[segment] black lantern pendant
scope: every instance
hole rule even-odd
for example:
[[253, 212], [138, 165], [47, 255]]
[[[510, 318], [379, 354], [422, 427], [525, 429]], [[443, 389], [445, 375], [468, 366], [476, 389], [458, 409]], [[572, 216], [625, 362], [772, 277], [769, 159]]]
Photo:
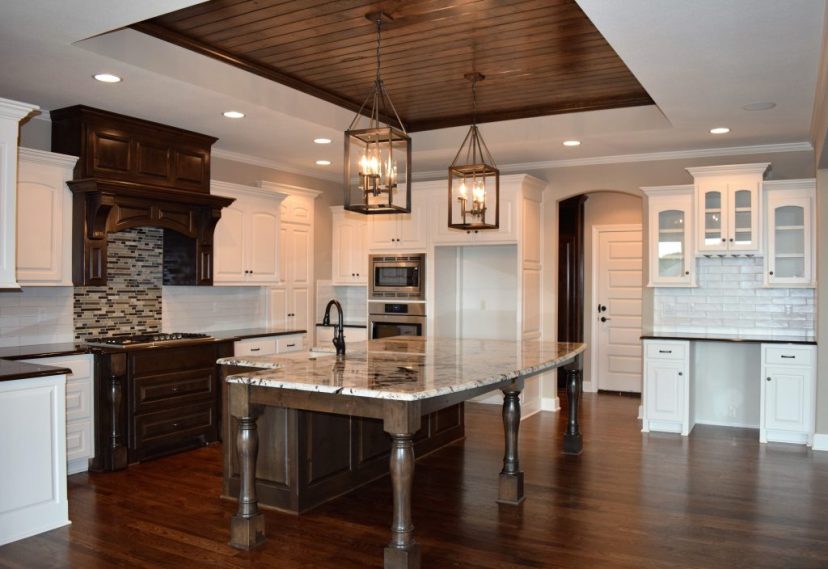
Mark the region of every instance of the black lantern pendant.
[[[376, 21], [377, 37], [376, 51], [377, 74], [371, 91], [345, 133], [345, 186], [344, 209], [365, 214], [409, 213], [411, 209], [411, 141], [384, 86], [380, 73], [381, 28], [383, 19], [391, 20], [390, 16], [382, 12], [368, 14], [366, 18]], [[357, 129], [363, 117], [368, 119], [367, 128]], [[362, 115], [370, 101], [370, 114]], [[396, 126], [391, 126], [389, 118], [396, 120]]]
[[497, 229], [499, 225], [499, 172], [476, 124], [476, 84], [485, 78], [481, 73], [471, 73], [463, 76], [472, 82], [473, 108], [473, 123], [468, 132], [449, 169], [448, 200], [449, 219], [448, 224], [450, 228], [465, 230]]

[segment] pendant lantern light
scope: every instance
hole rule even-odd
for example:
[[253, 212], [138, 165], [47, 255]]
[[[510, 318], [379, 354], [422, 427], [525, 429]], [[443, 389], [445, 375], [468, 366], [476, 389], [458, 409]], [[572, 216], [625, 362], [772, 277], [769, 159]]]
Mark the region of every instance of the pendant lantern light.
[[[409, 213], [411, 209], [411, 141], [386, 90], [380, 74], [381, 34], [383, 19], [392, 20], [390, 16], [382, 12], [367, 14], [366, 18], [376, 22], [376, 77], [371, 91], [345, 132], [345, 189], [344, 206], [346, 210], [367, 214], [382, 214]], [[367, 118], [366, 128], [358, 128], [361, 120]], [[363, 114], [370, 104], [370, 113]]]
[[485, 78], [481, 73], [471, 73], [463, 76], [472, 83], [473, 113], [472, 125], [469, 130], [448, 170], [449, 175], [448, 194], [449, 228], [470, 231], [499, 228], [499, 172], [476, 124], [476, 93], [477, 83]]

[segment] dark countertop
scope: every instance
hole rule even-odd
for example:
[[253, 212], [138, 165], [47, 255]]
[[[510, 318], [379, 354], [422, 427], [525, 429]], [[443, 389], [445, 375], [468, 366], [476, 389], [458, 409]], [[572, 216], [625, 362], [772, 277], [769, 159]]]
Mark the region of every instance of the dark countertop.
[[[343, 324], [343, 327], [348, 328], [362, 328], [364, 329], [368, 327], [367, 324]], [[324, 327], [325, 325], [321, 323], [317, 323], [316, 326]], [[331, 325], [327, 325], [327, 327], [336, 327], [334, 326], [336, 325], [332, 324]]]
[[307, 330], [290, 329], [281, 327], [263, 327], [259, 328], [238, 329], [212, 332], [206, 332], [220, 341], [225, 341], [230, 340], [234, 341], [252, 338], [261, 337], [290, 335], [307, 333]]
[[641, 340], [677, 340], [700, 341], [734, 342], [747, 343], [764, 343], [795, 344], [816, 345], [816, 338], [812, 335], [778, 335], [744, 334], [702, 333], [672, 332], [646, 332], [641, 335]]
[[70, 369], [52, 366], [47, 366], [0, 359], [0, 382], [40, 377], [51, 376], [61, 374], [68, 374], [72, 371]]
[[[81, 342], [67, 342], [65, 343], [41, 344], [7, 347], [0, 348], [0, 360], [16, 360], [41, 358], [80, 354], [121, 351], [117, 346], [89, 346]], [[289, 335], [306, 333], [306, 330], [300, 330], [272, 327], [241, 329], [212, 332], [208, 333], [219, 342], [233, 341], [251, 338], [273, 336]]]

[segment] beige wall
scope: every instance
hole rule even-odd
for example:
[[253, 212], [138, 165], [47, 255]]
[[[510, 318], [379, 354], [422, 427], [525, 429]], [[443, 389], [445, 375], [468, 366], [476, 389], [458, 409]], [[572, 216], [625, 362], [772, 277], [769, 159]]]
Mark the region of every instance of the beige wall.
[[828, 310], [820, 300], [828, 298], [828, 169], [820, 169], [817, 173], [817, 280], [818, 284], [817, 295], [817, 338], [818, 344], [817, 377], [816, 432], [828, 437]]
[[587, 194], [588, 198], [585, 204], [584, 246], [585, 250], [584, 261], [585, 284], [584, 297], [584, 337], [588, 347], [584, 355], [584, 381], [592, 381], [592, 371], [590, 361], [592, 347], [591, 342], [593, 327], [595, 323], [597, 299], [593, 298], [593, 289], [595, 276], [593, 272], [593, 227], [607, 225], [642, 224], [642, 199], [637, 196], [616, 192], [599, 191]]

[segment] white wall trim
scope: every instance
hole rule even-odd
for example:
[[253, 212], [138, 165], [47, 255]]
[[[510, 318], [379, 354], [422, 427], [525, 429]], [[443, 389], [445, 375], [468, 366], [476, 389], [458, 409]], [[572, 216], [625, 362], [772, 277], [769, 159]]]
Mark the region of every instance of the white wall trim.
[[[642, 235], [642, 270], [644, 265], [643, 250], [643, 241], [644, 237], [642, 224], [616, 224], [612, 225], [594, 225], [592, 228], [592, 255], [591, 272], [592, 276], [591, 291], [591, 296], [594, 305], [597, 297], [597, 286], [598, 280], [596, 276], [598, 272], [599, 250], [599, 238], [601, 233], [606, 232], [640, 232]], [[591, 325], [590, 344], [590, 371], [592, 375], [589, 379], [584, 381], [583, 388], [584, 391], [595, 392], [599, 389], [599, 383], [597, 379], [598, 334], [599, 326]], [[643, 300], [643, 282], [642, 284], [642, 302]], [[593, 382], [593, 377], [597, 378]]]
[[[603, 156], [521, 163], [509, 164], [502, 164], [498, 166], [501, 173], [510, 172], [517, 172], [585, 166], [685, 159], [715, 157], [792, 152], [813, 151], [813, 146], [809, 141], [800, 142], [717, 148], [696, 149], [633, 154]], [[432, 171], [414, 172], [413, 178], [417, 180], [428, 179], [447, 175], [444, 170]]]
[[261, 180], [257, 183], [261, 189], [277, 193], [289, 195], [295, 195], [307, 197], [315, 199], [324, 192], [308, 188], [275, 182]]
[[38, 163], [63, 167], [74, 167], [79, 157], [64, 154], [23, 147], [18, 147], [19, 158]]
[[279, 171], [289, 173], [332, 181], [342, 181], [342, 174], [338, 172], [322, 173], [316, 172], [312, 172], [308, 169], [298, 168], [273, 160], [218, 148], [211, 149], [211, 157], [218, 158]]
[[828, 451], [828, 434], [815, 434], [813, 438], [813, 442], [812, 449], [818, 451]]
[[555, 396], [556, 397], [541, 397], [541, 405], [540, 409], [543, 411], [559, 412], [561, 407], [559, 397]]

